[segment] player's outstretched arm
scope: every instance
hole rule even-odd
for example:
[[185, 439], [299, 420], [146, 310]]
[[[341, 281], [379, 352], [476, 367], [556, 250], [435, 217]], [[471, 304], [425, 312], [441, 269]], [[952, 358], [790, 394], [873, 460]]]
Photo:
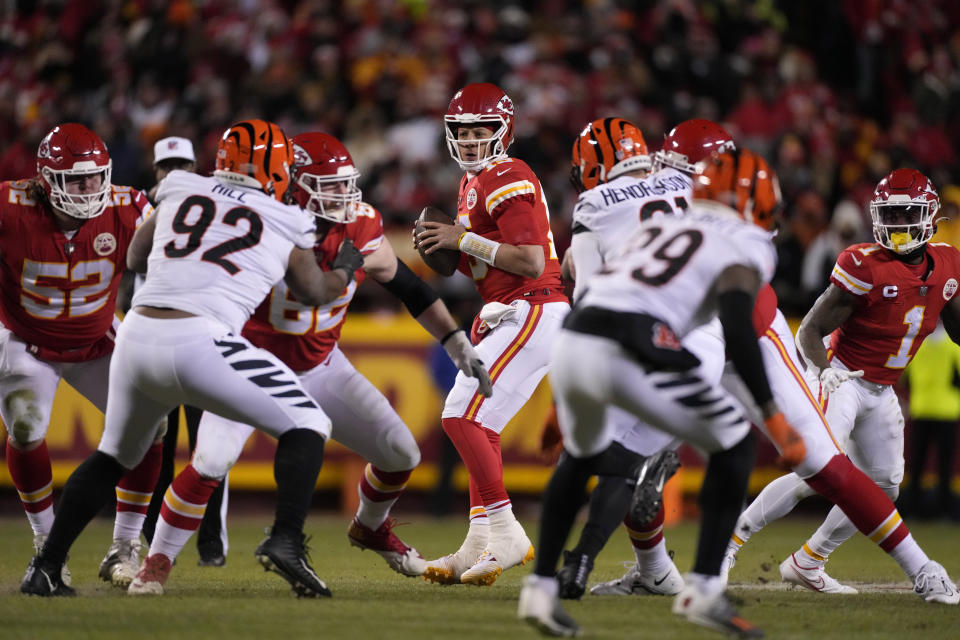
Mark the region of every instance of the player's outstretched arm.
[[363, 266], [363, 257], [350, 240], [345, 240], [333, 263], [333, 268], [325, 273], [317, 264], [316, 257], [311, 249], [294, 248], [291, 252], [284, 280], [299, 302], [307, 305], [319, 306], [332, 301], [339, 297], [354, 276], [355, 271]]
[[830, 283], [802, 320], [797, 335], [797, 344], [806, 361], [821, 370], [829, 368], [826, 348], [823, 343], [823, 338], [831, 333], [845, 322], [852, 314], [858, 301], [857, 297]]
[[127, 256], [127, 268], [138, 273], [146, 273], [147, 269], [147, 261], [152, 248], [154, 232], [156, 225], [156, 214], [148, 217], [137, 229], [128, 247]]

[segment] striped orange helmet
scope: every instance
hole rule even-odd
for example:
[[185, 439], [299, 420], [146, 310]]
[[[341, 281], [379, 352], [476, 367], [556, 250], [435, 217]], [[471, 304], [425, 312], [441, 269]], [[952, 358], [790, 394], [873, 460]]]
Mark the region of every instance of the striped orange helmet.
[[614, 117], [593, 120], [583, 130], [574, 143], [572, 153], [571, 181], [578, 192], [593, 188], [618, 176], [628, 172], [640, 170], [651, 170], [652, 164], [645, 141], [639, 128], [625, 119]]
[[773, 230], [777, 224], [775, 218], [782, 205], [782, 199], [779, 183], [776, 175], [763, 157], [747, 149], [739, 149], [732, 152], [720, 154], [707, 164], [702, 173], [694, 178], [694, 198], [712, 200], [732, 207], [746, 220], [768, 230]]
[[256, 118], [235, 123], [225, 131], [218, 146], [214, 176], [223, 181], [256, 188], [282, 202], [291, 181], [290, 171], [294, 161], [293, 147], [278, 125]]

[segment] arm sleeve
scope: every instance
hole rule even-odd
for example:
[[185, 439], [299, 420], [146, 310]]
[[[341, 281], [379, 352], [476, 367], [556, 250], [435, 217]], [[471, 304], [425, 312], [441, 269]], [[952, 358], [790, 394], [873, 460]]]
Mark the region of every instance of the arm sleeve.
[[773, 398], [766, 374], [761, 353], [751, 319], [753, 303], [750, 295], [744, 291], [734, 290], [718, 295], [719, 315], [726, 343], [726, 350], [735, 368], [750, 392], [758, 406], [761, 406]]
[[387, 282], [382, 284], [384, 288], [395, 296], [405, 305], [412, 317], [416, 318], [435, 302], [439, 297], [433, 288], [412, 272], [406, 264], [398, 258], [397, 263], [397, 270], [394, 278]]
[[584, 231], [573, 235], [570, 248], [576, 271], [576, 277], [573, 295], [573, 301], [578, 300], [583, 294], [593, 276], [602, 269], [604, 263], [602, 258], [599, 239], [596, 234], [589, 231]]

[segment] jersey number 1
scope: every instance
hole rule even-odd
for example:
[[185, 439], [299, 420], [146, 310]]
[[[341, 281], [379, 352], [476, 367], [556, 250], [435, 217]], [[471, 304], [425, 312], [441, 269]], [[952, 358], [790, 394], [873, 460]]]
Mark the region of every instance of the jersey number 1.
[[925, 307], [919, 305], [913, 307], [907, 311], [902, 322], [908, 326], [907, 332], [901, 340], [899, 349], [897, 353], [889, 356], [884, 366], [893, 369], [902, 369], [906, 367], [910, 359], [910, 350], [922, 326], [925, 313]]

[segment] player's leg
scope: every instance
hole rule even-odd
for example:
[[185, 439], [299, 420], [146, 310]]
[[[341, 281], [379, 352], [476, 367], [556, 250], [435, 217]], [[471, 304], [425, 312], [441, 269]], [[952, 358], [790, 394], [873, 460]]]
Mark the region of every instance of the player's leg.
[[[138, 571], [140, 563], [141, 534], [154, 489], [161, 471], [166, 420], [161, 418], [157, 438], [147, 451], [142, 460], [121, 479], [116, 488], [116, 510], [112, 542], [99, 566], [99, 575], [101, 579], [121, 588], [126, 588]], [[65, 365], [63, 369], [64, 379], [95, 406], [105, 412], [107, 404], [110, 356], [87, 362]]]
[[[229, 477], [225, 475], [209, 497], [205, 512], [198, 531], [197, 546], [199, 555], [198, 566], [216, 567], [225, 566], [228, 544], [226, 523]], [[196, 448], [199, 425], [204, 412], [200, 409], [186, 404], [183, 408], [185, 418], [191, 455]]]
[[143, 535], [149, 545], [152, 540], [164, 495], [173, 479], [180, 420], [180, 409], [178, 406], [167, 415], [167, 429], [163, 441], [162, 457], [160, 471], [143, 526]]
[[148, 554], [128, 590], [131, 595], [158, 595], [163, 593], [169, 569], [193, 533], [200, 528], [204, 515], [208, 509], [211, 496], [240, 456], [245, 443], [254, 430], [252, 426], [224, 418], [207, 410], [202, 414], [193, 457], [185, 469], [178, 474], [166, 491], [156, 529]]
[[[529, 304], [524, 301], [517, 301], [512, 304], [518, 310], [490, 332], [477, 347], [478, 353], [488, 366], [494, 386], [492, 398], [484, 398], [478, 393], [476, 380], [459, 374], [446, 402], [442, 415], [443, 428], [459, 452], [479, 494], [480, 504], [471, 504], [471, 510], [482, 506], [489, 520], [489, 536], [482, 554], [472, 566], [462, 572], [461, 581], [481, 585], [492, 584], [502, 571], [533, 558], [533, 547], [513, 513], [512, 504], [503, 484], [499, 442], [502, 429], [527, 401], [546, 374], [550, 348], [569, 306], [565, 303]], [[429, 563], [425, 577], [430, 577], [433, 563]]]
[[335, 348], [328, 361], [301, 376], [305, 388], [320, 404], [332, 421], [332, 438], [362, 456], [368, 462], [358, 486], [359, 506], [348, 530], [348, 537], [352, 545], [375, 551], [384, 558], [392, 569], [405, 576], [421, 576], [426, 568], [426, 562], [415, 549], [401, 540], [393, 531], [394, 521], [388, 517], [393, 506], [402, 494], [409, 476], [420, 460], [420, 452], [414, 437], [382, 393], [357, 371], [339, 349]]

